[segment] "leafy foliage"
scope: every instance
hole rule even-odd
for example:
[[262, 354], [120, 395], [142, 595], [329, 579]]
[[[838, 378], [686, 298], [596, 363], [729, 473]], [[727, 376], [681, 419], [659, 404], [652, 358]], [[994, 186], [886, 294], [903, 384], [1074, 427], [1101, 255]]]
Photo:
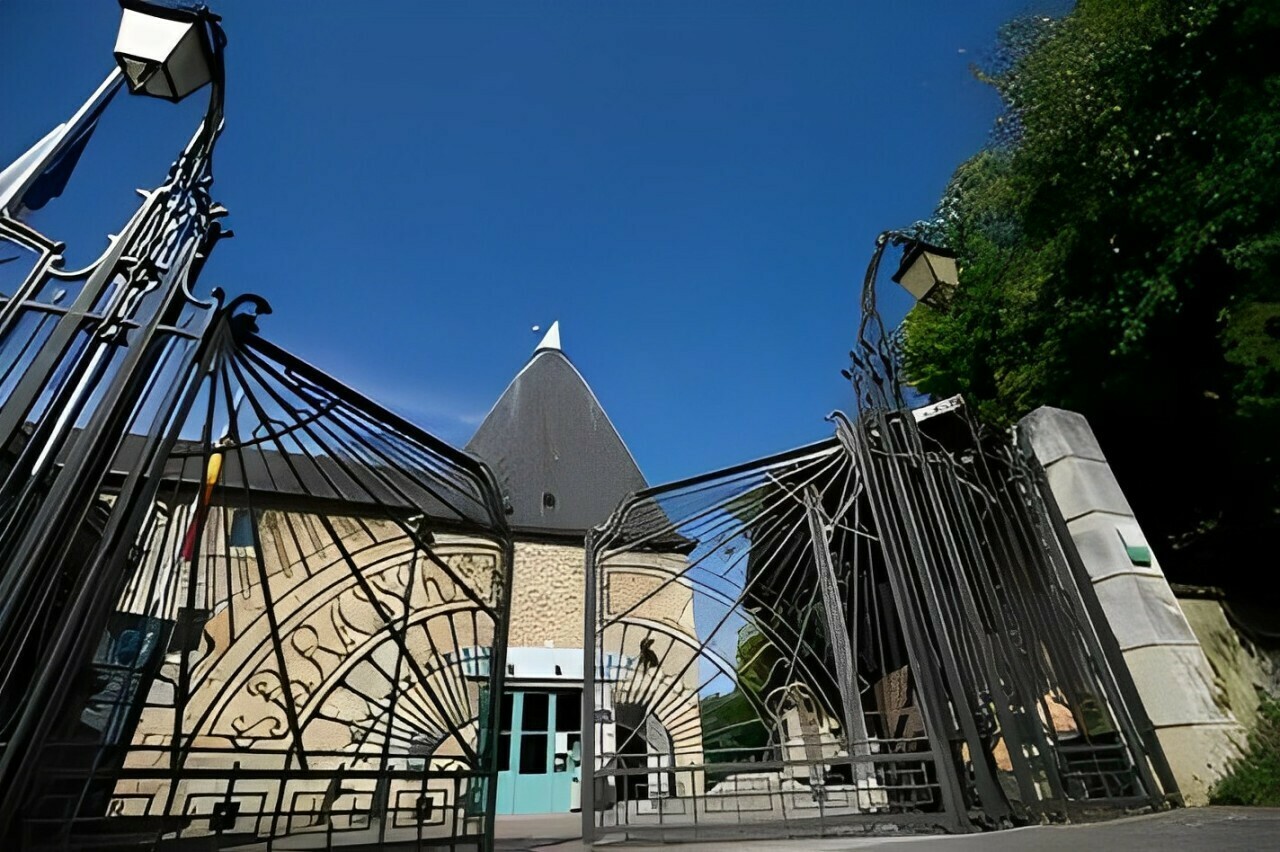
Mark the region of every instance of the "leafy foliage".
[[1230, 773], [1215, 785], [1210, 797], [1212, 804], [1280, 807], [1280, 700], [1266, 699], [1260, 706], [1258, 727], [1250, 734], [1247, 751], [1232, 767]]
[[1090, 418], [1141, 520], [1172, 547], [1162, 547], [1166, 569], [1177, 578], [1202, 579], [1223, 560], [1247, 556], [1280, 530], [1280, 249], [1280, 51], [1280, 5], [1264, 0], [1081, 0], [1065, 18], [1026, 18], [1005, 29], [996, 66], [981, 75], [998, 89], [1007, 107], [988, 147], [958, 168], [930, 226], [931, 236], [956, 250], [961, 264], [961, 290], [945, 312], [917, 305], [905, 323], [907, 377], [919, 390], [937, 396], [964, 393], [988, 419], [1008, 423], [1041, 404], [1080, 410]]

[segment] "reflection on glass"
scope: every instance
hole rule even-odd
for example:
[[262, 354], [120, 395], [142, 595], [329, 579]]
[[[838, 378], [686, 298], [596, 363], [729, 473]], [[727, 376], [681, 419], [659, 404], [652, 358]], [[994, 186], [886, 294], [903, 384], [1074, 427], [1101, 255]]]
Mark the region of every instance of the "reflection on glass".
[[88, 277], [83, 276], [72, 279], [66, 279], [50, 276], [43, 281], [36, 290], [32, 300], [45, 304], [62, 308], [70, 308], [75, 302], [84, 288]]
[[549, 695], [545, 693], [524, 693], [522, 731], [546, 732], [548, 727], [548, 703]]
[[56, 318], [42, 312], [27, 311], [18, 317], [16, 322], [0, 336], [0, 399], [5, 399], [9, 396], [29, 365], [35, 353], [52, 332]]
[[581, 731], [581, 697], [578, 693], [557, 693], [556, 710], [556, 724], [555, 728], [557, 732], [568, 732]]
[[532, 734], [526, 733], [521, 736], [519, 773], [524, 774], [547, 774], [547, 742], [548, 738], [546, 734]]
[[510, 733], [503, 733], [499, 735], [498, 744], [498, 771], [502, 772], [509, 771], [511, 762], [510, 759], [511, 737]]
[[512, 728], [513, 706], [513, 695], [507, 692], [502, 695], [501, 703], [500, 730], [509, 732]]

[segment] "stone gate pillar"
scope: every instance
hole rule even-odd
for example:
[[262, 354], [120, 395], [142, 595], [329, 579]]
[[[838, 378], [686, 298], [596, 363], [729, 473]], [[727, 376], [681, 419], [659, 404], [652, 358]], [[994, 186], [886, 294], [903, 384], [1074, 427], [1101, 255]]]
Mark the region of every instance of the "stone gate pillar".
[[1244, 736], [1240, 725], [1219, 699], [1222, 687], [1172, 592], [1152, 548], [1137, 521], [1086, 418], [1082, 414], [1044, 406], [1025, 417], [1019, 424], [1047, 475], [1049, 486], [1069, 529], [1171, 767], [1188, 804], [1205, 804], [1209, 787], [1220, 777]]

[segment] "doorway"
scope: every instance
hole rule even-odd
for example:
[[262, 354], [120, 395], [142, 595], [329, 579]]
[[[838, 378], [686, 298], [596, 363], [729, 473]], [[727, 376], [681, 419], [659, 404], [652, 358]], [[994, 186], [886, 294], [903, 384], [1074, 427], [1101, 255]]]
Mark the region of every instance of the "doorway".
[[580, 801], [573, 788], [580, 783], [581, 723], [582, 690], [513, 689], [504, 693], [499, 720], [497, 814], [524, 814], [568, 812]]

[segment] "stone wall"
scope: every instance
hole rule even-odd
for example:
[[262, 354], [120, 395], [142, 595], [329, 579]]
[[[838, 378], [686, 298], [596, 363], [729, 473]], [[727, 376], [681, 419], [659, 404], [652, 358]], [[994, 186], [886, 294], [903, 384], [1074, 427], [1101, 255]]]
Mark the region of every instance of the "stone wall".
[[510, 647], [546, 647], [548, 642], [559, 648], [582, 648], [584, 635], [584, 548], [580, 546], [525, 542], [516, 542], [515, 549], [509, 643]]
[[1280, 697], [1280, 655], [1256, 646], [1231, 624], [1219, 595], [1210, 590], [1174, 587], [1178, 602], [1205, 653], [1214, 675], [1215, 697], [1222, 709], [1235, 717], [1245, 729], [1251, 730], [1257, 725], [1258, 705], [1264, 696]]

